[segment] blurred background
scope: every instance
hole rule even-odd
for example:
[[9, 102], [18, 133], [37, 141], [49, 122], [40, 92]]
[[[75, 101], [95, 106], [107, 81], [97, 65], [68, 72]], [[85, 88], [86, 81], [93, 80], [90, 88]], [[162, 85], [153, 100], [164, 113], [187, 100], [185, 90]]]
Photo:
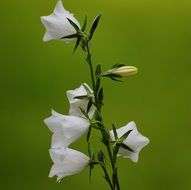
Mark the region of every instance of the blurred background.
[[[118, 128], [132, 120], [136, 121], [140, 132], [151, 139], [151, 143], [141, 152], [139, 162], [135, 164], [126, 159], [119, 159], [120, 178], [122, 190], [166, 190], [170, 189], [177, 190], [186, 190], [191, 189], [191, 143], [190, 139], [191, 133], [191, 26], [191, 2], [187, 0], [109, 0], [99, 0], [95, 1], [81, 0], [74, 1], [70, 0], [64, 0], [65, 8], [75, 14], [76, 18], [82, 23], [86, 13], [88, 17], [88, 28], [96, 15], [102, 14], [101, 22], [97, 30], [92, 43], [92, 51], [94, 64], [101, 64], [104, 70], [109, 68], [116, 63], [124, 63], [128, 65], [133, 65], [139, 68], [139, 74], [125, 79], [123, 83], [117, 83], [104, 78], [103, 82], [105, 97], [105, 105], [103, 109], [103, 113], [108, 129], [113, 122]], [[82, 51], [78, 49], [74, 55], [72, 53], [75, 42], [68, 44], [58, 41], [52, 41], [47, 43], [41, 42], [45, 31], [43, 26], [40, 22], [40, 16], [48, 15], [52, 12], [57, 0], [20, 0], [14, 1], [0, 0], [0, 7], [0, 35], [0, 122], [1, 126], [0, 133], [1, 150], [0, 159], [0, 189], [9, 190], [58, 190], [67, 189], [74, 190], [78, 188], [86, 190], [109, 189], [102, 177], [101, 169], [94, 169], [92, 183], [88, 182], [88, 169], [77, 175], [64, 178], [61, 183], [57, 183], [55, 178], [49, 180], [48, 175], [52, 163], [49, 157], [48, 150], [50, 146], [51, 134], [42, 120], [50, 115], [50, 108], [67, 115], [69, 107], [65, 94], [66, 90], [75, 88], [84, 82], [90, 83], [90, 79], [88, 67], [85, 63]], [[76, 149], [87, 153], [85, 137], [71, 146]], [[96, 135], [94, 138], [95, 146], [99, 147], [98, 139]]]

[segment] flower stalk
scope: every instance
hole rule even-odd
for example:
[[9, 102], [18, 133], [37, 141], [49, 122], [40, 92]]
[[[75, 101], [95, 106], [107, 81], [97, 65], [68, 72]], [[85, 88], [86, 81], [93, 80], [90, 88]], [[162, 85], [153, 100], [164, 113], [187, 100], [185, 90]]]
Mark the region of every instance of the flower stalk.
[[[103, 122], [103, 120], [101, 114], [101, 108], [98, 104], [98, 100], [97, 97], [98, 97], [95, 80], [94, 73], [93, 65], [91, 57], [91, 54], [89, 46], [89, 40], [86, 36], [86, 45], [85, 43], [87, 58], [86, 56], [86, 60], [88, 64], [90, 69], [90, 73], [92, 84], [93, 89], [94, 93], [95, 100], [95, 104], [98, 114], [96, 114], [96, 120], [101, 124], [100, 127], [104, 129], [100, 129], [102, 136], [102, 137], [104, 140], [104, 145], [105, 145], [108, 152], [109, 157], [113, 172], [112, 176], [114, 175], [114, 171], [115, 173], [117, 167], [116, 166], [116, 161], [113, 160], [114, 156], [111, 150], [110, 141], [108, 133], [105, 129]], [[120, 186], [118, 178], [118, 174], [116, 172], [115, 177], [115, 178], [112, 177], [112, 184], [110, 180], [108, 182], [111, 189], [111, 190], [115, 190], [117, 187], [117, 190], [120, 190]], [[103, 164], [101, 164], [102, 168], [107, 176], [109, 178], [110, 178], [107, 172], [107, 170], [105, 166], [103, 168]]]

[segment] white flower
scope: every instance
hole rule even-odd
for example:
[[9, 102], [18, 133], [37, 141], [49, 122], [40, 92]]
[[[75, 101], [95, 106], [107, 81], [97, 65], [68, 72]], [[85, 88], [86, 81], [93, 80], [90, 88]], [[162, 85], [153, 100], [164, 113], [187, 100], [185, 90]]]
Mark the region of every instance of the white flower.
[[57, 181], [58, 181], [64, 177], [67, 176], [76, 174], [80, 172], [86, 167], [90, 164], [89, 163], [90, 159], [84, 154], [78, 151], [69, 148], [65, 148], [61, 147], [63, 148], [54, 149], [50, 149], [49, 151], [51, 158], [54, 163], [54, 164], [51, 169], [49, 175], [49, 177], [57, 176]]
[[58, 113], [52, 110], [52, 116], [44, 120], [45, 123], [52, 132], [53, 132], [51, 148], [57, 148], [62, 146], [65, 147], [69, 146], [72, 143], [81, 137], [88, 129], [90, 125], [89, 121], [81, 117], [64, 115]]
[[[81, 96], [92, 95], [93, 93], [93, 92], [90, 87], [86, 84], [85, 83], [80, 86], [80, 87], [73, 90], [68, 90], [67, 93], [66, 92], [70, 105], [70, 107], [69, 114], [72, 115], [84, 117], [84, 116], [80, 109], [81, 108], [86, 111], [87, 110], [88, 102], [89, 102], [88, 99], [84, 98], [85, 99], [78, 99], [74, 97]], [[90, 118], [92, 118], [95, 112], [95, 107], [93, 104], [90, 109], [88, 114]]]
[[[68, 18], [71, 20], [80, 28], [80, 25], [78, 21], [74, 18], [73, 14], [70, 13], [66, 10], [64, 8], [61, 0], [58, 0], [58, 1], [53, 13], [48, 16], [43, 16], [41, 17], [41, 21], [44, 25], [46, 29], [46, 32], [43, 39], [45, 41], [47, 41], [55, 39], [59, 39], [65, 36], [71, 35], [76, 33], [76, 31], [72, 25], [71, 25], [67, 19]], [[65, 41], [69, 41], [69, 39], [64, 39]]]
[[[123, 140], [123, 143], [133, 150], [134, 152], [127, 150], [121, 147], [119, 149], [118, 156], [122, 156], [126, 158], [130, 158], [132, 161], [136, 162], [138, 161], [139, 153], [143, 147], [147, 145], [149, 143], [149, 139], [146, 137], [145, 137], [138, 132], [135, 122], [131, 121], [133, 122], [130, 122], [126, 125], [125, 126], [120, 128], [116, 130], [117, 132], [118, 138], [122, 137], [125, 133], [131, 130], [132, 130], [129, 135], [128, 135], [126, 139]], [[114, 140], [114, 134], [112, 129], [110, 132], [111, 139]]]

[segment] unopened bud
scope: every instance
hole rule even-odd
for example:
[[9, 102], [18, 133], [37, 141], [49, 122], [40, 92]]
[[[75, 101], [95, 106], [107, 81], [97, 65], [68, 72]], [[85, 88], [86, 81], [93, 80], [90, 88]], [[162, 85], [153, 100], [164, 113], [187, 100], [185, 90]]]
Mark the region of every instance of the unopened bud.
[[122, 67], [115, 69], [110, 73], [115, 74], [122, 76], [120, 77], [123, 77], [130, 76], [135, 74], [138, 73], [138, 69], [136, 67], [132, 66], [122, 66]]

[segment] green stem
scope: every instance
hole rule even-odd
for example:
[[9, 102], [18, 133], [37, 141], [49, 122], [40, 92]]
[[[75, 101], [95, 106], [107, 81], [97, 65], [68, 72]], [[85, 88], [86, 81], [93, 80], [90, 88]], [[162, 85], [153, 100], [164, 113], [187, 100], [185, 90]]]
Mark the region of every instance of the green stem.
[[[103, 121], [101, 114], [101, 111], [98, 104], [97, 93], [95, 80], [94, 76], [94, 72], [92, 63], [90, 50], [89, 47], [89, 43], [87, 39], [86, 41], [87, 58], [86, 60], [89, 65], [91, 77], [92, 83], [94, 94], [95, 100], [95, 104], [98, 111], [99, 112], [98, 121], [102, 123], [102, 127], [104, 128]], [[116, 168], [115, 164], [117, 163], [115, 162], [114, 162], [109, 140], [106, 134], [102, 129], [101, 132], [103, 139], [107, 139], [106, 147], [109, 155], [110, 161], [112, 168], [113, 172], [114, 172]], [[112, 190], [115, 190], [115, 185], [116, 183], [117, 190], [120, 190], [119, 179], [118, 181], [118, 176], [116, 176], [116, 181], [113, 181], [113, 185], [112, 185], [110, 180], [109, 184]], [[106, 168], [102, 166], [102, 168], [109, 179], [110, 179], [108, 174]]]

